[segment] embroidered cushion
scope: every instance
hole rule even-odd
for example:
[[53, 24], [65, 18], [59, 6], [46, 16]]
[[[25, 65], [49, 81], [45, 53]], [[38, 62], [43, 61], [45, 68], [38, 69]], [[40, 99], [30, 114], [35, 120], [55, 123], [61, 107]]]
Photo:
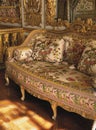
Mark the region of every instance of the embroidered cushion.
[[15, 49], [14, 52], [14, 60], [22, 62], [32, 61], [32, 49], [31, 49], [28, 47], [20, 47], [22, 48]]
[[45, 37], [44, 35], [41, 39], [41, 36], [39, 39], [39, 37], [35, 39], [35, 41], [32, 46], [33, 53], [32, 54], [33, 59], [36, 60], [40, 61], [40, 60], [44, 61], [46, 54], [50, 52], [47, 51], [49, 51], [48, 47], [51, 42], [51, 40], [50, 39]]
[[35, 41], [32, 47], [33, 52], [32, 56], [34, 59], [35, 60], [39, 60], [37, 61], [43, 60], [41, 61], [55, 62], [59, 62], [63, 60], [64, 45], [64, 41], [63, 39], [61, 40], [57, 38], [58, 39], [54, 38], [48, 37], [47, 36], [43, 36], [41, 40], [41, 37], [36, 40], [38, 41]]
[[45, 58], [46, 61], [53, 62], [59, 62], [63, 61], [64, 45], [64, 40], [62, 39], [55, 39], [57, 40], [53, 40], [52, 45], [51, 43], [48, 49], [49, 51], [48, 50], [49, 54], [48, 52]]
[[66, 47], [64, 48], [66, 48], [64, 52], [64, 61], [66, 61], [70, 64], [74, 64], [76, 68], [77, 66], [82, 54], [85, 47], [84, 42], [83, 44], [82, 40], [78, 39], [74, 39], [68, 38], [70, 39], [66, 38], [68, 39], [64, 38], [65, 44]]
[[82, 72], [90, 75], [94, 75], [95, 77], [96, 73], [96, 41], [92, 41], [85, 49], [80, 60], [80, 61], [78, 65], [78, 69]]

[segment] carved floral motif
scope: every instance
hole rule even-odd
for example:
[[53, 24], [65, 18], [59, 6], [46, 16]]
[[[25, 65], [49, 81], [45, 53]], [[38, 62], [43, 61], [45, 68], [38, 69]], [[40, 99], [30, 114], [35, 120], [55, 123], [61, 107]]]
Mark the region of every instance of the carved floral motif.
[[39, 26], [41, 22], [41, 0], [24, 0], [24, 9], [25, 15], [24, 16], [25, 20], [25, 24], [28, 25], [35, 26]]
[[94, 9], [94, 4], [95, 6], [94, 1], [95, 0], [91, 1], [93, 0], [90, 1], [86, 0], [80, 0], [78, 3], [77, 7], [76, 8], [77, 13], [79, 11], [90, 11]]
[[55, 21], [56, 11], [56, 0], [46, 0], [46, 24], [49, 25], [53, 25]]

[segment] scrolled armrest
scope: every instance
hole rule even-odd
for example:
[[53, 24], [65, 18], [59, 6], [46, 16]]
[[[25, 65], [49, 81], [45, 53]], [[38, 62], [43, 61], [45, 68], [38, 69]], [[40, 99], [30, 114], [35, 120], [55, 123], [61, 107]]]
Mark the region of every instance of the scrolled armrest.
[[32, 56], [32, 52], [33, 52], [31, 48], [28, 46], [16, 46], [14, 47], [10, 47], [8, 48], [6, 53], [7, 57], [7, 61], [12, 62], [16, 61], [19, 62], [23, 62], [21, 63], [25, 62], [28, 62], [33, 60]]
[[9, 61], [13, 58], [13, 54], [15, 49], [23, 47], [24, 46], [19, 45], [21, 46], [16, 46], [8, 47], [6, 51], [6, 56], [5, 56], [7, 61]]

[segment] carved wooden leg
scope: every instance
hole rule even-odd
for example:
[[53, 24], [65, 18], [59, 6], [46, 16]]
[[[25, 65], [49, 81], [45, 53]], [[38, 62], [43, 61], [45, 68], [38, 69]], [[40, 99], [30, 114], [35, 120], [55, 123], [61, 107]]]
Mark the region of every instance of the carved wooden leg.
[[9, 79], [7, 74], [5, 72], [5, 82], [6, 80], [5, 86], [8, 86], [9, 84]]
[[95, 119], [92, 126], [92, 130], [96, 130], [96, 121]]
[[52, 102], [54, 103], [51, 103], [51, 107], [53, 111], [53, 114], [52, 119], [54, 119], [55, 121], [57, 114], [57, 107], [56, 103]]
[[25, 90], [23, 86], [20, 86], [22, 96], [21, 99], [23, 102], [25, 98]]

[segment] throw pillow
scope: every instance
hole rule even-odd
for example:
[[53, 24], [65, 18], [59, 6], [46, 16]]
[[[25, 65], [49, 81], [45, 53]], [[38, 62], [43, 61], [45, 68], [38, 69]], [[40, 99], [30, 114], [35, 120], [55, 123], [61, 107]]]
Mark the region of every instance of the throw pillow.
[[33, 47], [31, 47], [33, 51], [32, 56], [34, 60], [43, 61], [44, 61], [47, 54], [48, 52], [49, 54], [49, 50], [48, 47], [51, 43], [51, 40], [49, 38], [43, 37], [41, 38], [35, 39], [35, 41], [32, 46]]
[[78, 69], [82, 72], [90, 75], [96, 76], [96, 41], [92, 41], [85, 49], [80, 60], [80, 61], [78, 65]]
[[48, 35], [44, 35], [43, 37], [42, 35], [42, 38], [38, 36], [35, 40], [31, 47], [33, 51], [32, 56], [34, 60], [44, 61], [53, 62], [59, 62], [63, 60], [64, 45], [64, 41], [62, 38], [61, 40], [58, 38], [50, 38], [52, 37]]
[[14, 50], [14, 60], [22, 62], [26, 62], [34, 60], [32, 58], [32, 50], [28, 47], [21, 47]]
[[82, 41], [83, 40], [78, 39], [74, 39], [70, 40], [70, 39], [66, 41], [65, 42], [65, 46], [67, 43], [67, 48], [64, 52], [64, 61], [66, 61], [70, 64], [74, 64], [76, 68], [78, 64], [82, 54], [85, 47], [85, 46]]
[[64, 40], [63, 39], [59, 40], [61, 39], [55, 39], [57, 40], [53, 39], [52, 44], [50, 44], [48, 48], [49, 52], [48, 50], [49, 54], [48, 52], [45, 58], [46, 61], [51, 62], [59, 62], [63, 61], [64, 45]]

